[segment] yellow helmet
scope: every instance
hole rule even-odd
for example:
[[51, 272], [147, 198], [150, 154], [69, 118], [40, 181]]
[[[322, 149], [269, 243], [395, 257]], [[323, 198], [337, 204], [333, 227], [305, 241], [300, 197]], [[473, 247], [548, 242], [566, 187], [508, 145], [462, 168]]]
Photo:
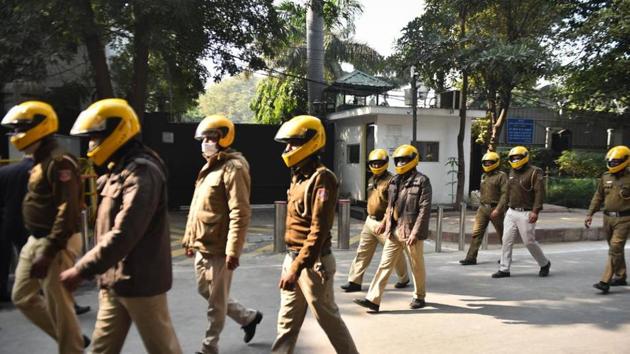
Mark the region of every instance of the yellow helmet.
[[[416, 148], [411, 145], [405, 144], [398, 147], [394, 152], [392, 157], [393, 157], [395, 164], [395, 169], [396, 173], [400, 175], [404, 174], [418, 165], [419, 161], [419, 154]], [[399, 162], [404, 164], [399, 166]], [[407, 160], [407, 162], [404, 161]]]
[[76, 136], [86, 136], [101, 135], [102, 137], [98, 145], [91, 147], [87, 155], [95, 164], [100, 165], [104, 163], [120, 148], [140, 132], [140, 124], [137, 115], [131, 106], [124, 99], [110, 98], [97, 101], [90, 105], [87, 109], [80, 113], [69, 134]]
[[610, 149], [606, 155], [607, 166], [610, 173], [616, 173], [622, 171], [630, 165], [630, 148], [624, 145], [620, 145], [614, 147]]
[[500, 162], [500, 156], [495, 152], [490, 151], [483, 155], [482, 160], [482, 167], [484, 171], [485, 172], [489, 172], [495, 169], [499, 166]]
[[57, 115], [52, 106], [46, 103], [39, 101], [26, 101], [10, 109], [1, 121], [2, 126], [13, 129], [15, 133], [11, 136], [10, 141], [18, 150], [22, 150], [45, 137], [55, 133], [58, 129], [58, 120]]
[[293, 118], [282, 125], [275, 136], [274, 140], [283, 143], [291, 143], [300, 146], [290, 151], [285, 151], [282, 155], [282, 157], [288, 167], [294, 166], [315, 153], [324, 147], [326, 142], [326, 137], [323, 125], [319, 119], [313, 116], [305, 115], [301, 115]]
[[[389, 159], [387, 152], [383, 149], [376, 149], [371, 151], [368, 157], [368, 164], [369, 168], [374, 175], [379, 175], [386, 171], [388, 167], [388, 163]], [[383, 164], [379, 167], [372, 166], [372, 162], [380, 162]]]
[[224, 148], [228, 147], [233, 143], [235, 136], [235, 127], [232, 121], [220, 114], [215, 114], [204, 118], [197, 127], [195, 134], [195, 139], [199, 140], [203, 140], [203, 138], [210, 130], [219, 130], [221, 133], [221, 137], [218, 142], [218, 145]]
[[529, 162], [529, 153], [527, 149], [523, 146], [516, 146], [509, 151], [508, 157], [510, 165], [514, 169], [520, 169]]

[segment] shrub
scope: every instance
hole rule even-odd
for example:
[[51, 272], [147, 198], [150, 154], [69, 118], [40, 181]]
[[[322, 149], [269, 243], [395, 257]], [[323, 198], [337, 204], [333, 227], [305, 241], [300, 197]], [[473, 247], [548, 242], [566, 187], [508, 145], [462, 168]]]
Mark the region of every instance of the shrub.
[[588, 152], [569, 150], [565, 150], [556, 161], [561, 176], [567, 176], [579, 178], [588, 178], [599, 177], [604, 172], [606, 167], [602, 153]]
[[545, 201], [545, 203], [560, 205], [572, 208], [588, 208], [592, 197], [597, 185], [597, 178], [570, 178], [548, 177], [547, 184], [547, 191]]

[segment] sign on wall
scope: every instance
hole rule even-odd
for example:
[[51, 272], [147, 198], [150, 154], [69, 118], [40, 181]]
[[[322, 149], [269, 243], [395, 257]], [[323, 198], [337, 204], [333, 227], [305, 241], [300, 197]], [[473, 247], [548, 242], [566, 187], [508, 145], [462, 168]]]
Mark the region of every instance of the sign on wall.
[[533, 120], [527, 119], [507, 119], [507, 143], [510, 144], [528, 145], [533, 143], [534, 124]]

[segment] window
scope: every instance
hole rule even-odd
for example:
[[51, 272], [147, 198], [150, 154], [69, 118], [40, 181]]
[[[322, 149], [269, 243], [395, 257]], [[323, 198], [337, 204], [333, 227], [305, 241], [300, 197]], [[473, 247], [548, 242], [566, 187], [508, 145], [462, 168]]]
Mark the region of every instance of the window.
[[360, 145], [358, 144], [353, 144], [351, 145], [347, 145], [347, 162], [348, 164], [352, 164], [359, 163], [360, 161]]
[[439, 142], [434, 142], [418, 141], [415, 145], [418, 150], [420, 154], [420, 161], [425, 162], [439, 162]]

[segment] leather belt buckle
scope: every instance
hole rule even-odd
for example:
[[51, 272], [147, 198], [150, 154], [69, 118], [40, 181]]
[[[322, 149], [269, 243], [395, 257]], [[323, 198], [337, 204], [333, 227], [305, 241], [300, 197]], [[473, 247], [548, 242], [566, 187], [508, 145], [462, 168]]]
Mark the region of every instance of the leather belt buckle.
[[525, 208], [510, 208], [516, 211], [523, 212], [527, 211], [531, 211], [531, 209]]

